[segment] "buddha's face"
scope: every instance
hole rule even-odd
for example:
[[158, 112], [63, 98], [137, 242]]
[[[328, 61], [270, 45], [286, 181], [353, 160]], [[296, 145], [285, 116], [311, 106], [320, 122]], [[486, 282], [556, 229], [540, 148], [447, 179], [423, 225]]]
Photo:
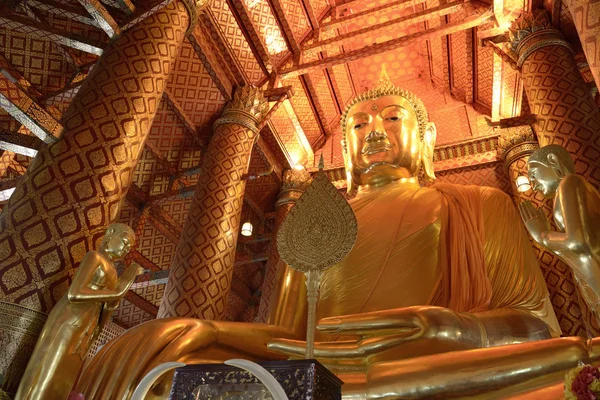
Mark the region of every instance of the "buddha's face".
[[557, 175], [556, 170], [550, 166], [536, 161], [528, 161], [528, 174], [531, 185], [534, 190], [539, 191], [546, 197], [550, 198], [554, 196], [560, 183], [562, 177]]
[[126, 231], [122, 231], [110, 232], [109, 228], [103, 242], [101, 249], [104, 253], [108, 254], [113, 260], [122, 260], [128, 254], [135, 242], [135, 237], [131, 233]]
[[386, 183], [392, 180], [415, 177], [421, 161], [421, 143], [419, 133], [419, 124], [415, 110], [411, 103], [403, 97], [398, 95], [386, 95], [373, 100], [367, 100], [356, 104], [350, 108], [346, 125], [346, 137], [348, 149], [347, 167], [351, 174], [353, 181], [360, 185]]

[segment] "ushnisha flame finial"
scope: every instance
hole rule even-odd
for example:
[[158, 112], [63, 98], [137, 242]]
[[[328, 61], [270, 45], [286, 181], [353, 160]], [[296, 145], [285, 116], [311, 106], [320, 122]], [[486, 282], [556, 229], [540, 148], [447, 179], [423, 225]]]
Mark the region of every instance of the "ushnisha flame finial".
[[380, 73], [379, 80], [377, 86], [359, 95], [349, 102], [341, 118], [342, 140], [343, 153], [347, 153], [346, 132], [346, 125], [350, 108], [356, 104], [364, 101], [373, 100], [386, 95], [396, 95], [404, 97], [414, 108], [419, 124], [419, 129], [421, 140], [424, 138], [428, 121], [428, 114], [422, 101], [415, 95], [411, 92], [395, 86], [390, 79], [384, 64]]

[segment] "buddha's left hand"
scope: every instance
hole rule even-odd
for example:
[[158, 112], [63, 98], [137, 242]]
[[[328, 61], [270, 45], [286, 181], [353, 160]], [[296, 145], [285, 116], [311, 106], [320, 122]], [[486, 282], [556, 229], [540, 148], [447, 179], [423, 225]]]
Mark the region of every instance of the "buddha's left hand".
[[[314, 356], [327, 364], [346, 363], [367, 365], [375, 362], [451, 351], [485, 347], [487, 340], [484, 327], [475, 315], [467, 313], [458, 313], [446, 308], [426, 306], [416, 306], [405, 308], [328, 318], [319, 321], [317, 328], [321, 333], [357, 337], [352, 340], [316, 342]], [[270, 342], [268, 346], [270, 350], [296, 357], [305, 355], [305, 341], [278, 339]]]

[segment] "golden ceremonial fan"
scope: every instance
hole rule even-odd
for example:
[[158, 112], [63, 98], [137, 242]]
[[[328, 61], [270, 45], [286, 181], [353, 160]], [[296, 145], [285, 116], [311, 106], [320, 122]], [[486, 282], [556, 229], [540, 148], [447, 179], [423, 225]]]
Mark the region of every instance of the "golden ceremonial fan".
[[293, 207], [279, 229], [277, 237], [277, 245], [278, 251], [283, 260], [292, 268], [302, 272], [306, 275], [308, 310], [308, 317], [306, 347], [306, 358], [312, 358], [314, 353], [314, 342], [316, 310], [322, 273], [342, 260], [351, 250], [355, 242], [357, 234], [357, 221], [353, 211], [345, 198], [329, 180], [324, 172], [321, 159], [319, 172], [315, 175], [312, 182]]

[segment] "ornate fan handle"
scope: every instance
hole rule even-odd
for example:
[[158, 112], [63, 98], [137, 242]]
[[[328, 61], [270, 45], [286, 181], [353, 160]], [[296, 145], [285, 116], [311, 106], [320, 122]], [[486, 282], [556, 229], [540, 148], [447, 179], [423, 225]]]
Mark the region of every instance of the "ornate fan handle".
[[306, 277], [307, 292], [308, 312], [306, 347], [306, 353], [305, 358], [309, 359], [313, 358], [314, 354], [315, 327], [316, 323], [316, 315], [317, 303], [319, 296], [319, 290], [322, 274], [322, 272], [318, 270], [310, 270], [305, 273]]

